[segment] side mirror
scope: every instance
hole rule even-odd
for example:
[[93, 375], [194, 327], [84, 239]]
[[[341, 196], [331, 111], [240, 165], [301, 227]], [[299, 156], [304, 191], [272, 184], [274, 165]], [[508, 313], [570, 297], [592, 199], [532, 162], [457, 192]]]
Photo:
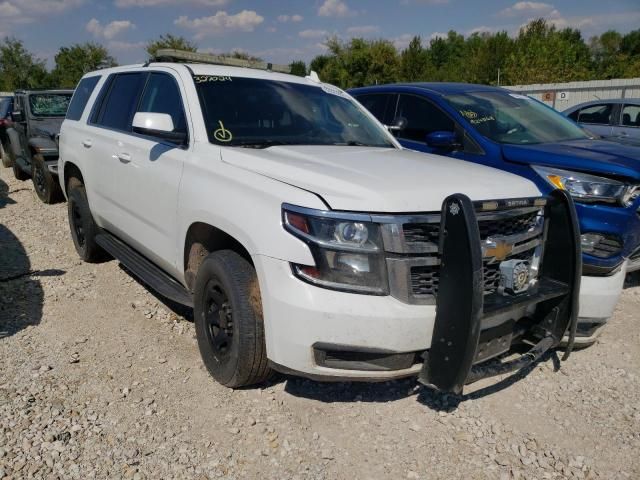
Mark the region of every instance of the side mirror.
[[395, 119], [393, 124], [385, 127], [391, 132], [396, 132], [401, 131], [405, 129], [407, 125], [407, 119], [403, 117], [399, 117]]
[[174, 131], [174, 126], [173, 121], [170, 115], [161, 113], [141, 112], [137, 112], [134, 117], [132, 124], [133, 132], [140, 134], [159, 138], [177, 144], [183, 144], [187, 138], [186, 132], [178, 132]]
[[24, 122], [25, 120], [24, 115], [22, 111], [15, 111], [13, 112], [12, 112], [11, 116], [14, 122], [19, 123]]
[[437, 131], [427, 134], [426, 139], [426, 143], [431, 147], [442, 149], [452, 149], [458, 147], [459, 145], [456, 134], [454, 132], [446, 131]]

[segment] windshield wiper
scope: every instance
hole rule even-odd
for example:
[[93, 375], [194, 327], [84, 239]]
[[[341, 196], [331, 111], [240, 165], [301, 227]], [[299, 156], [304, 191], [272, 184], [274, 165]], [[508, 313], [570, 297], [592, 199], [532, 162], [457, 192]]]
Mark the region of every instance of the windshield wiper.
[[275, 146], [287, 145], [289, 143], [278, 140], [264, 139], [265, 140], [251, 141], [246, 141], [234, 143], [232, 146], [239, 147], [248, 148], [263, 149]]
[[335, 146], [357, 146], [364, 147], [385, 148], [391, 148], [391, 145], [369, 144], [357, 141], [347, 141], [349, 142], [337, 143], [332, 144]]

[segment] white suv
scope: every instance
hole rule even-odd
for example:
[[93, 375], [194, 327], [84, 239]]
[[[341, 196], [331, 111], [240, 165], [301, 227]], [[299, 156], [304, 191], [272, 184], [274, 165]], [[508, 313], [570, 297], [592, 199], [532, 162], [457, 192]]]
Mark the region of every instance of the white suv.
[[[92, 262], [102, 259], [106, 251], [163, 296], [193, 307], [198, 344], [208, 371], [221, 383], [234, 388], [264, 381], [273, 369], [321, 379], [380, 380], [410, 376], [442, 390], [460, 392], [466, 382], [526, 366], [558, 342], [575, 321], [581, 264], [575, 214], [570, 198], [560, 192], [544, 199], [531, 181], [495, 169], [402, 149], [384, 127], [346, 93], [313, 77], [304, 78], [256, 69], [194, 63], [164, 62], [90, 72], [81, 80], [61, 131], [59, 169], [62, 189], [67, 196], [71, 234], [81, 259]], [[515, 345], [530, 345], [530, 353], [509, 363], [498, 360]]]

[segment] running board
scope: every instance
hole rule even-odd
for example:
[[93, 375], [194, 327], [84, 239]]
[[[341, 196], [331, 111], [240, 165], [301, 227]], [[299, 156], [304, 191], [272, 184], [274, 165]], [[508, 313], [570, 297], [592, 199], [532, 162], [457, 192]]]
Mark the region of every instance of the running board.
[[191, 295], [182, 285], [129, 246], [109, 233], [103, 232], [96, 236], [96, 243], [116, 259], [122, 263], [128, 270], [145, 283], [152, 289], [164, 297], [181, 304], [189, 307], [193, 307], [193, 300]]

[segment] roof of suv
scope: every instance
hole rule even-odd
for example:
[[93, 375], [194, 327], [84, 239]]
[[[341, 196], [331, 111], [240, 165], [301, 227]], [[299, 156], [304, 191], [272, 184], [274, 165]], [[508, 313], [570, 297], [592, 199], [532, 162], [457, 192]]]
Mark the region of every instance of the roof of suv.
[[152, 62], [149, 64], [140, 64], [116, 67], [105, 69], [90, 73], [86, 76], [91, 76], [97, 74], [107, 74], [138, 70], [151, 69], [159, 67], [170, 68], [176, 70], [184, 68], [195, 75], [202, 75], [251, 78], [314, 85], [321, 85], [313, 81], [299, 76], [252, 68], [194, 63], [162, 62]]

